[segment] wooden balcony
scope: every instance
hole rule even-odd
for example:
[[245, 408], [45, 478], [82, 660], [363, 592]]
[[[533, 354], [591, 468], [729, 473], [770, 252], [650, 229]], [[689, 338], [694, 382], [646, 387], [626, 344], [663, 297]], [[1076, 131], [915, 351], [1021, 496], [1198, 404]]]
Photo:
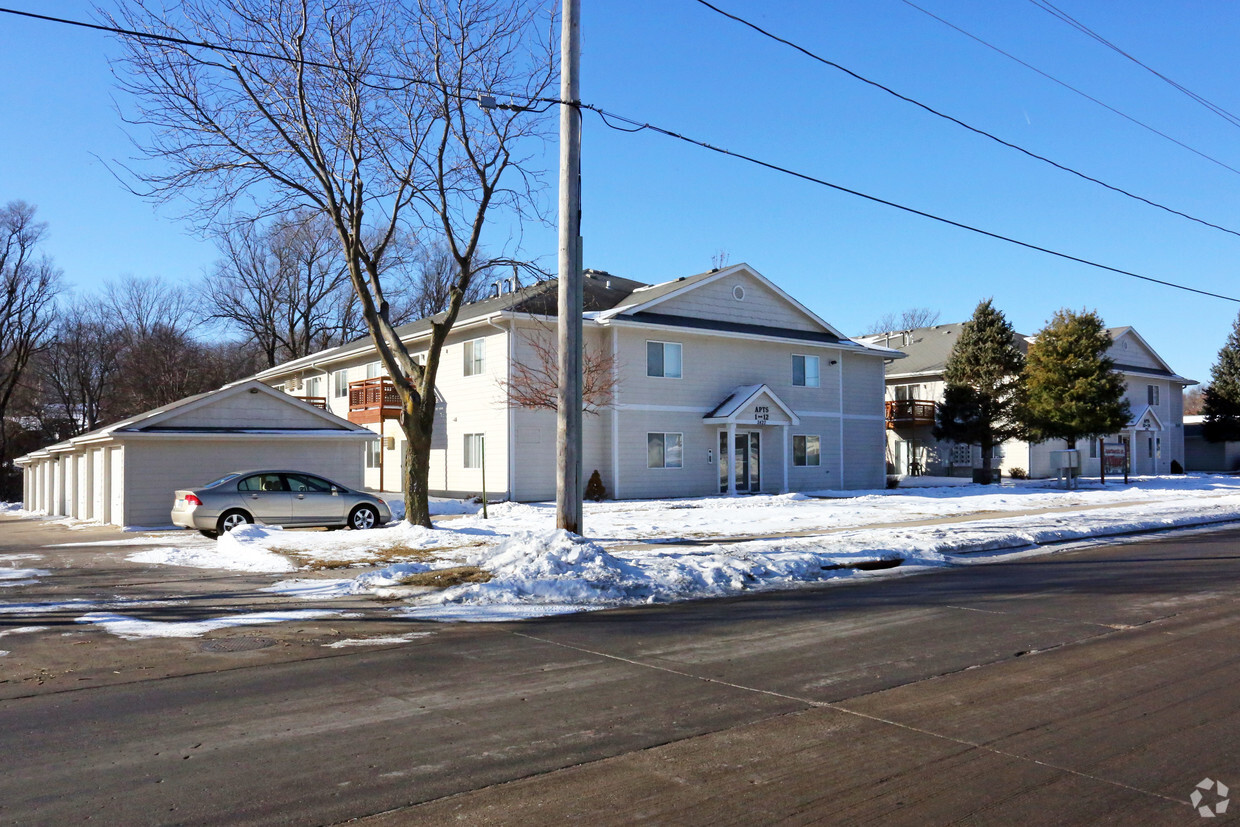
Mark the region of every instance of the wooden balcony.
[[320, 409], [327, 410], [327, 397], [311, 396], [296, 396], [295, 398]]
[[934, 425], [936, 416], [936, 403], [932, 401], [918, 400], [895, 400], [886, 402], [886, 421], [888, 429], [926, 425]]
[[356, 424], [370, 424], [398, 418], [402, 410], [399, 397], [390, 379], [386, 376], [350, 382], [348, 387], [349, 403], [348, 420]]

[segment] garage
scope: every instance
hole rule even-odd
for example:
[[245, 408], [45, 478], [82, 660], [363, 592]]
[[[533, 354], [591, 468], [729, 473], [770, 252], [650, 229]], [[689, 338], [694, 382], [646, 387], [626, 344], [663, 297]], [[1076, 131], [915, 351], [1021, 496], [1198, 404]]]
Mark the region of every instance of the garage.
[[365, 444], [378, 438], [374, 432], [253, 380], [182, 400], [37, 451], [15, 460], [23, 470], [23, 504], [27, 510], [128, 527], [167, 527], [175, 489], [196, 487], [234, 471], [269, 468], [304, 471], [325, 476], [351, 488], [363, 487]]

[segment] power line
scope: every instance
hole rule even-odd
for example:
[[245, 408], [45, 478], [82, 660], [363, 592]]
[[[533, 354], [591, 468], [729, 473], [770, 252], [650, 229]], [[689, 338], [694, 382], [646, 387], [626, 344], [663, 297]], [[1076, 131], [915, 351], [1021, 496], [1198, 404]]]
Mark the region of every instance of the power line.
[[[992, 232], [842, 186], [750, 156], [724, 149], [661, 127], [607, 111], [595, 105], [549, 98], [516, 95], [511, 97], [539, 103], [573, 105], [596, 113], [606, 126], [616, 130], [629, 133], [649, 130], [683, 142], [876, 203], [1015, 245], [1114, 273], [1214, 298], [1240, 303], [1240, 299], [1120, 269]], [[0, 7], [0, 12], [144, 39], [156, 40], [211, 50], [314, 66], [349, 73], [346, 68], [335, 65], [217, 45], [204, 41], [200, 42], [37, 14]], [[381, 75], [390, 79], [410, 83], [434, 85], [432, 81], [391, 75]], [[617, 127], [609, 118], [630, 124], [632, 128]], [[474, 95], [457, 97], [473, 100]], [[479, 95], [488, 94], [477, 89]]]
[[1149, 72], [1235, 126], [1240, 126], [1240, 118], [1187, 88], [1139, 60], [1052, 4], [1047, 0], [1028, 0], [1034, 5], [1056, 18], [1083, 33]]
[[908, 0], [900, 1], [961, 34], [1019, 64], [1064, 88], [1157, 135], [1233, 173], [1240, 174], [1240, 170], [1177, 139], [1137, 119], [1069, 84], [938, 15]]
[[[1118, 268], [990, 231], [849, 188], [748, 155], [712, 145], [665, 128], [610, 112], [591, 104], [581, 103], [580, 108], [595, 112], [607, 127], [630, 133], [648, 130], [723, 155], [735, 158], [767, 169], [915, 215], [1018, 246], [1113, 273], [1209, 297], [1240, 303], [1240, 298], [1220, 294]], [[617, 127], [611, 120], [624, 122], [634, 128]]]
[[706, 0], [695, 1], [719, 14], [799, 52], [818, 62], [841, 71], [858, 80], [938, 117], [1025, 155], [1112, 191], [1169, 213], [1240, 238], [1240, 232], [1191, 215], [1108, 183], [1024, 148], [942, 112], [917, 100], [902, 94], [876, 81], [871, 80], [835, 62], [821, 56], [791, 41], [772, 33], [745, 19], [721, 9]]
[[[300, 57], [295, 57], [221, 45], [206, 41], [196, 41], [180, 37], [139, 31], [112, 26], [0, 7], [0, 13], [82, 28], [139, 39], [203, 49], [216, 52], [276, 61], [338, 72], [345, 75], [356, 76], [355, 71], [339, 64], [333, 64]], [[562, 103], [559, 99], [504, 92], [498, 93], [493, 90], [466, 88], [464, 95], [456, 93], [434, 81], [389, 73], [372, 72], [375, 77], [408, 85], [420, 85], [434, 88], [442, 93], [460, 100], [474, 100], [482, 96], [493, 98], [498, 94], [512, 99], [551, 105]], [[362, 83], [373, 88], [391, 90], [395, 87], [385, 87]], [[496, 104], [497, 108], [512, 109], [509, 105]]]

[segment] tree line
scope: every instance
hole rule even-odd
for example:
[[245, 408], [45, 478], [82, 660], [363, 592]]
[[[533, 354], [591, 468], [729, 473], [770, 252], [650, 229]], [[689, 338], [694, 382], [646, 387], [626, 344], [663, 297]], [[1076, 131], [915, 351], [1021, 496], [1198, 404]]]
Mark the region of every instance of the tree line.
[[[233, 225], [215, 237], [220, 256], [210, 271], [186, 284], [157, 278], [120, 277], [94, 290], [74, 290], [46, 250], [50, 230], [33, 205], [14, 200], [0, 207], [0, 478], [0, 500], [20, 497], [20, 474], [11, 461], [20, 455], [228, 383], [266, 368], [366, 335], [357, 300], [329, 226], [312, 214], [300, 213], [264, 224], [253, 222]], [[389, 314], [394, 325], [436, 313], [445, 308], [453, 274], [445, 249], [421, 247], [402, 237], [384, 272], [391, 284]], [[479, 298], [484, 280], [469, 290], [469, 301]]]
[[1015, 330], [989, 299], [981, 302], [955, 342], [946, 366], [944, 401], [938, 406], [933, 433], [936, 439], [980, 446], [982, 457], [981, 479], [987, 483], [992, 479], [994, 447], [1012, 438], [1034, 442], [1061, 439], [1074, 449], [1078, 440], [1118, 433], [1128, 424], [1131, 414], [1123, 380], [1107, 354], [1112, 342], [1100, 316], [1092, 311], [1059, 310], [1022, 353]]

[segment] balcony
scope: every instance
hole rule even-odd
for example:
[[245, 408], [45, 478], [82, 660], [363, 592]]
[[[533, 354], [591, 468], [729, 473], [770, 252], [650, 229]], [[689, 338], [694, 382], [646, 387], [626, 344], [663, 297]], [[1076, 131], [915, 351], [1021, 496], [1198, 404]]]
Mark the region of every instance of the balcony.
[[935, 424], [936, 408], [936, 403], [932, 401], [918, 400], [895, 400], [886, 402], [886, 421], [888, 429]]
[[308, 404], [327, 411], [327, 397], [311, 396], [295, 396], [295, 398]]
[[373, 424], [385, 420], [398, 418], [402, 409], [399, 397], [390, 379], [386, 376], [350, 382], [348, 387], [349, 405], [348, 420], [356, 424]]

